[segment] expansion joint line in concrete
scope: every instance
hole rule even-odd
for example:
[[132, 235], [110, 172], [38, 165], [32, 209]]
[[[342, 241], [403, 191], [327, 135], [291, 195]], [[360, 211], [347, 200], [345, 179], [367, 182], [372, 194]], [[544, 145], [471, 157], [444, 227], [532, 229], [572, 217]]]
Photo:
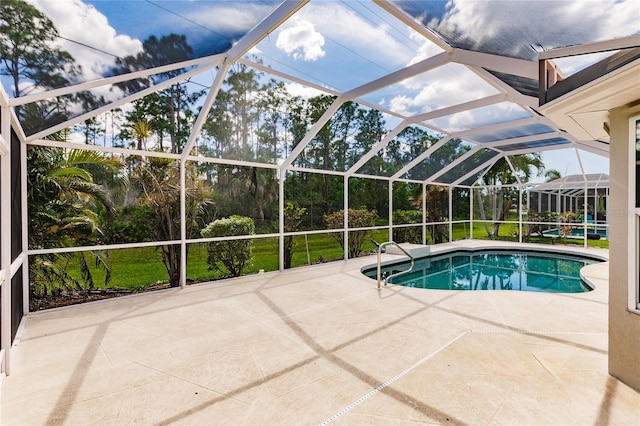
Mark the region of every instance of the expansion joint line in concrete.
[[341, 416], [367, 400], [405, 375], [421, 365], [466, 335], [471, 333], [478, 334], [514, 334], [537, 335], [606, 335], [606, 332], [586, 332], [568, 331], [546, 330], [537, 331], [512, 329], [471, 329], [462, 333], [420, 360], [370, 391], [322, 422], [319, 426], [324, 426], [329, 424]]
[[474, 329], [466, 331], [469, 333], [488, 334], [519, 334], [542, 335], [606, 335], [608, 332], [590, 332], [568, 331], [560, 331], [546, 330], [534, 331], [530, 330], [510, 329], [483, 329], [473, 330]]
[[320, 426], [324, 426], [329, 424], [344, 414], [348, 412], [373, 396], [388, 386], [408, 373], [421, 365], [460, 339], [468, 333], [465, 331], [436, 350], [423, 358], [408, 368], [402, 371], [385, 382], [381, 384], [366, 394], [356, 400], [321, 423]]

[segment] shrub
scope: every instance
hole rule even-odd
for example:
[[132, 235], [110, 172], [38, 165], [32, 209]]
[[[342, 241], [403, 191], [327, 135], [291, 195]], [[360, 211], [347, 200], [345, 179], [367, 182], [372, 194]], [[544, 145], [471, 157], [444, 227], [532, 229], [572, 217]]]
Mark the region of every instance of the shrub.
[[[302, 221], [303, 216], [306, 212], [306, 208], [298, 207], [291, 202], [287, 202], [284, 209], [284, 232], [293, 232], [297, 231]], [[284, 237], [284, 268], [287, 269], [291, 268], [292, 259], [293, 257], [294, 241], [293, 236], [289, 235]]]
[[[422, 227], [403, 227], [393, 229], [393, 240], [398, 243], [402, 242], [418, 244], [422, 244]], [[415, 224], [422, 223], [423, 219], [423, 214], [421, 210], [395, 210], [393, 213], [393, 225], [408, 224]]]
[[105, 229], [105, 237], [108, 243], [112, 244], [151, 241], [153, 240], [154, 231], [152, 225], [154, 218], [154, 210], [147, 206], [126, 206], [116, 214], [110, 226]]
[[[350, 228], [372, 227], [376, 225], [375, 224], [378, 215], [376, 210], [358, 209], [348, 209], [348, 219]], [[348, 254], [349, 258], [357, 257], [361, 254], [363, 245], [370, 232], [366, 230], [349, 231]], [[329, 229], [334, 229], [344, 228], [344, 210], [341, 210], [324, 215], [324, 220]], [[344, 250], [343, 233], [337, 232], [332, 234]]]
[[[241, 275], [243, 270], [248, 267], [252, 253], [252, 241], [248, 239], [215, 241], [207, 243], [207, 248], [208, 256], [207, 260], [210, 270], [218, 270], [224, 274], [223, 266], [227, 269], [229, 274], [234, 277]], [[234, 215], [227, 218], [219, 219], [210, 223], [201, 231], [201, 235], [206, 238], [230, 236], [255, 235], [255, 225], [251, 218]]]

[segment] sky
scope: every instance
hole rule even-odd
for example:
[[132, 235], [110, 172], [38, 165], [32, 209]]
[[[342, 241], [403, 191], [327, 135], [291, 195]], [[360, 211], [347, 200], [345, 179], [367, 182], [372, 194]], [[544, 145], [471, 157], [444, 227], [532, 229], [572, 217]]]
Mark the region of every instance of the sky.
[[[372, 2], [348, 1], [312, 1], [279, 28], [260, 42], [249, 54], [249, 58], [259, 58], [265, 65], [325, 88], [341, 91], [349, 90], [442, 52], [439, 47], [392, 17]], [[272, 11], [279, 3], [272, 1], [83, 0], [28, 0], [50, 17], [63, 38], [62, 47], [71, 53], [83, 70], [85, 80], [95, 80], [107, 74], [117, 58], [136, 54], [142, 50], [142, 43], [151, 35], [185, 34], [197, 58], [226, 50]], [[420, 22], [451, 37], [457, 45], [467, 48], [481, 48], [520, 57], [535, 56], [536, 51], [574, 43], [626, 36], [640, 32], [640, 2], [636, 0], [597, 0], [529, 1], [526, 15], [518, 11], [522, 1], [473, 1], [465, 0], [429, 1], [402, 0], [395, 2]], [[497, 90], [465, 67], [457, 64], [449, 64], [366, 95], [362, 100], [383, 110], [392, 110], [401, 114], [412, 115], [496, 94]], [[523, 110], [514, 104], [503, 103], [442, 118], [429, 123], [444, 130], [455, 131], [479, 124], [503, 121], [523, 117]], [[544, 155], [549, 167], [564, 173], [579, 173], [576, 160], [567, 162], [567, 152], [552, 151]], [[599, 58], [568, 58], [561, 65], [566, 73], [570, 74]], [[603, 158], [585, 153], [581, 159], [588, 171], [606, 172]], [[286, 81], [289, 91], [303, 97], [316, 95], [318, 91], [297, 82]], [[106, 87], [101, 93], [106, 97], [118, 95]], [[393, 128], [399, 120], [388, 116], [389, 129]], [[532, 43], [524, 48], [518, 37], [524, 37]]]

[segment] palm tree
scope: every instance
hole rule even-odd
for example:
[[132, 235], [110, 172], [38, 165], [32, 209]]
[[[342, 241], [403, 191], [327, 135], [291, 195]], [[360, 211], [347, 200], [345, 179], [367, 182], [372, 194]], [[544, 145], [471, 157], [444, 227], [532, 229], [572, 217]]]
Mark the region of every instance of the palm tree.
[[[181, 210], [180, 163], [169, 159], [150, 157], [138, 168], [133, 171], [132, 180], [139, 188], [140, 194], [137, 200], [137, 204], [151, 209], [154, 213], [149, 224], [157, 241], [164, 241], [179, 240], [181, 236]], [[196, 220], [206, 202], [211, 196], [210, 189], [204, 180], [200, 179], [195, 165], [187, 165], [185, 181], [186, 209], [186, 236], [190, 239], [197, 225]], [[179, 244], [171, 244], [160, 247], [163, 261], [169, 277], [170, 286], [175, 287], [180, 284], [181, 258], [181, 249]]]
[[[28, 149], [27, 156], [28, 203], [29, 219], [29, 249], [40, 249], [68, 247], [100, 243], [102, 234], [100, 219], [100, 211], [107, 218], [112, 217], [115, 209], [108, 190], [104, 187], [93, 182], [93, 176], [85, 167], [104, 167], [114, 173], [118, 172], [121, 166], [119, 161], [96, 152], [72, 149], [68, 150], [51, 147], [33, 146]], [[84, 252], [78, 254], [62, 253], [34, 256], [30, 269], [32, 297], [43, 297], [63, 290], [70, 291], [80, 291], [94, 287], [93, 278]], [[105, 285], [110, 279], [110, 270], [104, 253], [90, 252], [97, 267], [105, 269]], [[82, 277], [82, 282], [67, 272], [68, 267], [73, 258], [78, 260]]]
[[518, 179], [522, 182], [528, 182], [533, 176], [535, 172], [538, 177], [544, 172], [544, 164], [540, 153], [514, 155], [509, 157], [513, 170], [505, 158], [498, 160], [494, 165], [483, 177], [481, 183], [488, 187], [487, 197], [489, 200], [492, 216], [491, 217], [494, 221], [491, 230], [486, 219], [486, 214], [481, 192], [476, 190], [480, 212], [485, 229], [489, 237], [497, 237], [501, 222], [504, 221], [506, 214], [513, 205], [513, 199], [516, 195], [511, 188], [505, 185], [511, 185], [516, 183]]
[[550, 169], [545, 171], [544, 175], [545, 179], [545, 182], [548, 182], [559, 179], [562, 177], [560, 172], [556, 169]]
[[142, 150], [147, 148], [147, 140], [153, 133], [153, 129], [150, 123], [146, 121], [142, 120], [138, 120], [133, 124], [132, 129], [133, 135], [137, 142], [137, 149]]

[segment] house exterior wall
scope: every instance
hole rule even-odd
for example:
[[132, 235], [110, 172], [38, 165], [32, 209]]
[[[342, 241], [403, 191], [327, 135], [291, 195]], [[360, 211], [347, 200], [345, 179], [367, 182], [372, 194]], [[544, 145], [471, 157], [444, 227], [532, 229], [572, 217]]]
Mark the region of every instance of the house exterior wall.
[[[610, 260], [609, 281], [610, 285], [609, 304], [609, 373], [634, 388], [640, 390], [640, 313], [637, 309], [638, 278], [636, 272], [636, 263], [639, 255], [636, 243], [638, 232], [635, 216], [636, 199], [635, 182], [635, 157], [633, 149], [635, 145], [635, 129], [630, 126], [629, 121], [633, 116], [640, 114], [640, 106], [632, 107], [625, 106], [611, 110], [609, 115], [610, 133], [610, 222]], [[630, 302], [631, 296], [637, 300]]]

